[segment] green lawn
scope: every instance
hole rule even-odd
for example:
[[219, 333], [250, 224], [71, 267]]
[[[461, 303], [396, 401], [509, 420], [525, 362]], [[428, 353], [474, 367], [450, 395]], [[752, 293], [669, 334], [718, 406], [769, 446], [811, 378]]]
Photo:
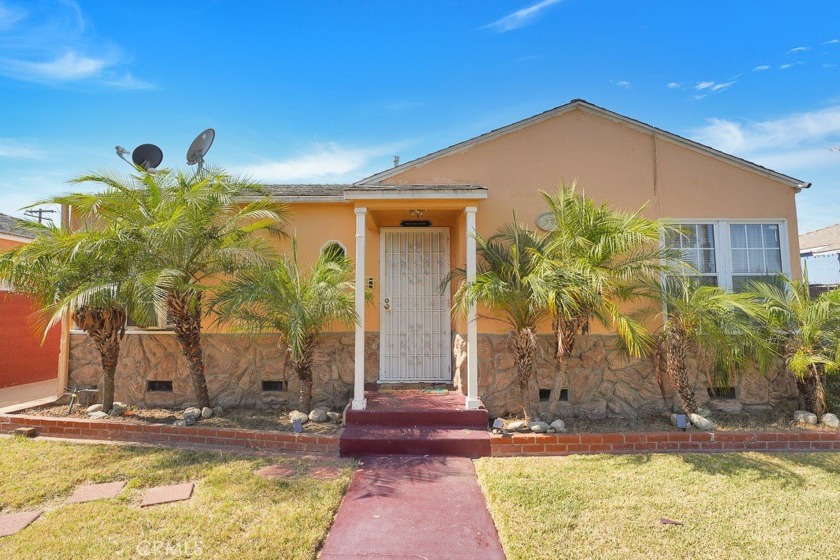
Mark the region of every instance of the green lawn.
[[[780, 558], [791, 559], [840, 558], [840, 453], [696, 455], [582, 456], [578, 457], [481, 459], [476, 462], [479, 479], [509, 559], [583, 559], [690, 558], [727, 559], [750, 558], [761, 559]], [[660, 525], [660, 517], [684, 522], [683, 526]]]
[[[288, 481], [262, 479], [252, 473], [262, 465], [281, 462], [304, 471], [310, 462], [294, 458], [261, 458], [227, 453], [132, 447], [72, 444], [0, 437], [0, 513], [43, 508], [48, 511], [25, 531], [0, 540], [0, 558], [28, 559], [127, 558], [313, 558], [332, 521], [350, 478], [352, 468], [346, 465], [342, 476], [331, 482], [302, 477]], [[191, 501], [157, 506], [141, 510], [138, 506], [145, 487], [187, 481], [197, 482]], [[79, 483], [108, 481], [127, 480], [129, 484], [115, 500], [72, 505], [61, 504]], [[316, 461], [317, 466], [330, 462], [326, 459]]]

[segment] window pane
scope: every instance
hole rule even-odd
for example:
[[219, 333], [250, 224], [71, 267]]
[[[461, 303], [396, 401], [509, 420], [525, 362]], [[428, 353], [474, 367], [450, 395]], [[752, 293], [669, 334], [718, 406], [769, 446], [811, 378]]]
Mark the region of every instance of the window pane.
[[700, 265], [698, 257], [698, 251], [694, 249], [682, 249], [682, 256], [683, 260], [690, 264], [693, 268], [700, 270]]
[[715, 273], [716, 269], [715, 256], [714, 249], [700, 249], [700, 263], [698, 269], [700, 272], [707, 273]]
[[683, 235], [682, 238], [682, 247], [697, 247], [697, 236], [696, 225], [684, 225], [682, 231]]
[[749, 272], [747, 251], [743, 249], [732, 249], [732, 257], [733, 271], [737, 273], [744, 273]]
[[767, 271], [764, 265], [764, 253], [762, 250], [748, 249], [749, 267], [749, 272], [754, 273], [763, 273]]
[[780, 249], [765, 249], [766, 268], [766, 272], [782, 272], [781, 258]]
[[703, 248], [715, 248], [714, 235], [714, 230], [712, 224], [698, 224], [697, 229], [698, 227], [698, 238], [699, 246]]
[[747, 246], [750, 248], [762, 248], [763, 239], [762, 230], [762, 226], [758, 224], [749, 224], [746, 226], [747, 232]]
[[731, 244], [733, 248], [747, 248], [746, 239], [746, 226], [742, 224], [730, 225]]
[[749, 284], [762, 282], [779, 286], [780, 284], [778, 277], [770, 275], [744, 275], [740, 276], [733, 276], [733, 291], [737, 293], [747, 291], [749, 288]]
[[766, 224], [762, 226], [763, 229], [764, 245], [767, 248], [779, 248], [780, 246], [779, 226], [775, 224]]

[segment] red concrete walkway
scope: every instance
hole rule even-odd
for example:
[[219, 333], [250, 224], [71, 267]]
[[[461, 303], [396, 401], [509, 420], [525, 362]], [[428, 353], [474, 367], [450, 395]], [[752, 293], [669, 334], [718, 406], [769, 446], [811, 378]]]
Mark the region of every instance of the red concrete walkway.
[[496, 530], [477, 482], [472, 461], [467, 458], [390, 456], [364, 458], [361, 467], [355, 474], [348, 492], [343, 501], [320, 557], [326, 560], [357, 558], [498, 559], [505, 558]]

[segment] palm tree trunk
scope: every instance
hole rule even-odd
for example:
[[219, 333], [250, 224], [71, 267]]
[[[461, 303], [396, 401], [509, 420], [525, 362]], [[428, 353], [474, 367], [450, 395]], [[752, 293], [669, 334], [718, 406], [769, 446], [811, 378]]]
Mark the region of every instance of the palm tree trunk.
[[104, 375], [103, 398], [102, 403], [104, 412], [110, 412], [113, 407], [115, 391], [115, 375], [120, 347], [117, 339], [115, 343], [107, 344], [99, 348], [101, 361]]
[[686, 363], [688, 343], [683, 333], [675, 329], [671, 329], [666, 336], [666, 346], [665, 350], [666, 354], [667, 370], [673, 384], [682, 401], [685, 414], [697, 414], [698, 410], [696, 404], [694, 396], [694, 388], [689, 381]]
[[513, 346], [515, 352], [521, 403], [524, 417], [527, 422], [531, 421], [533, 416], [528, 391], [530, 380], [535, 368], [536, 346], [536, 339], [533, 330], [529, 326], [521, 329], [513, 334]]
[[807, 410], [814, 413], [819, 417], [825, 412], [826, 406], [826, 398], [825, 389], [819, 369], [813, 365], [809, 369], [809, 374], [803, 379], [797, 379], [797, 386], [800, 397], [800, 406], [802, 406]]
[[210, 400], [205, 375], [205, 369], [201, 339], [201, 294], [194, 294], [192, 301], [190, 295], [181, 293], [171, 293], [166, 300], [167, 307], [172, 315], [175, 326], [176, 337], [183, 354], [187, 360], [195, 398], [199, 407], [210, 407]]
[[302, 347], [302, 357], [298, 360], [292, 359], [291, 364], [300, 381], [300, 405], [301, 411], [308, 414], [311, 410], [311, 406], [313, 391], [312, 362], [312, 358], [314, 347], [314, 338], [307, 338]]
[[568, 320], [558, 315], [554, 315], [552, 322], [552, 326], [555, 339], [555, 357], [559, 360], [571, 356], [575, 346], [578, 329], [578, 321], [572, 320]]

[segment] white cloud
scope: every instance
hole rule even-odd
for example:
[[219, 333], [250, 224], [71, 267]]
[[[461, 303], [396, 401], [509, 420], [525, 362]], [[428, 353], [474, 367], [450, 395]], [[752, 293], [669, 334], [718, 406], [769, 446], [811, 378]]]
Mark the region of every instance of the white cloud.
[[794, 66], [793, 64], [787, 63], [789, 64], [784, 64], [779, 67], [782, 70], [788, 69]]
[[810, 50], [810, 47], [806, 46], [800, 46], [791, 49], [785, 53], [789, 55], [791, 54], [795, 54], [803, 52]]
[[668, 82], [670, 83], [666, 84], [666, 87], [670, 89], [676, 89], [681, 87], [681, 84], [677, 82]]
[[544, 10], [552, 5], [563, 0], [542, 0], [542, 1], [514, 12], [487, 25], [485, 27], [500, 33], [518, 29], [534, 22]]
[[755, 67], [751, 70], [754, 72], [765, 71], [770, 69], [770, 66], [768, 65], [760, 65]]
[[362, 170], [371, 164], [374, 159], [393, 155], [397, 147], [393, 146], [375, 146], [356, 148], [348, 148], [334, 143], [316, 144], [311, 151], [294, 157], [277, 161], [266, 161], [261, 163], [241, 166], [240, 171], [256, 180], [270, 182], [289, 182], [300, 181], [305, 182], [358, 180], [363, 175]]
[[722, 83], [718, 83], [714, 81], [702, 81], [697, 83], [693, 88], [698, 91], [708, 90], [714, 92], [719, 92], [729, 88], [736, 83], [736, 80], [731, 80], [731, 81]]
[[833, 39], [820, 43], [823, 45], [840, 44], [840, 39]]
[[31, 144], [10, 138], [0, 138], [0, 158], [17, 159], [42, 159], [45, 155], [41, 150], [34, 148]]
[[696, 101], [704, 99], [707, 96], [703, 94], [696, 94], [691, 96], [691, 99]]
[[69, 51], [51, 61], [35, 62], [20, 60], [7, 60], [0, 61], [0, 70], [7, 74], [22, 80], [33, 81], [75, 81], [87, 78], [99, 76], [103, 70], [115, 62], [102, 58], [96, 58], [85, 56], [73, 51]]
[[725, 83], [718, 83], [711, 87], [711, 90], [715, 92], [721, 91], [726, 89], [730, 87], [736, 83], [737, 82], [733, 80]]
[[632, 89], [632, 83], [626, 80], [619, 80], [617, 81], [611, 81], [611, 84], [612, 83], [619, 87], [623, 89]]
[[707, 125], [695, 131], [694, 136], [700, 141], [729, 153], [746, 154], [780, 151], [788, 153], [795, 149], [808, 148], [823, 148], [840, 139], [840, 105], [817, 110], [793, 114], [776, 119], [745, 123], [724, 119], [709, 119]]
[[16, 80], [53, 85], [62, 85], [77, 82], [122, 89], [149, 89], [152, 85], [135, 77], [125, 70], [126, 60], [120, 48], [109, 41], [96, 38], [86, 31], [89, 27], [76, 0], [51, 0], [29, 5], [31, 12], [23, 12], [18, 8], [10, 8], [4, 0], [0, 0], [0, 30], [5, 26], [9, 29], [0, 35], [0, 50], [3, 54], [0, 64], [0, 75]]
[[17, 6], [12, 6], [0, 1], [0, 30], [7, 30], [13, 28], [15, 25], [26, 17], [27, 13], [24, 9]]
[[701, 90], [710, 88], [716, 83], [712, 81], [703, 81], [698, 83], [695, 87], [696, 90]]

